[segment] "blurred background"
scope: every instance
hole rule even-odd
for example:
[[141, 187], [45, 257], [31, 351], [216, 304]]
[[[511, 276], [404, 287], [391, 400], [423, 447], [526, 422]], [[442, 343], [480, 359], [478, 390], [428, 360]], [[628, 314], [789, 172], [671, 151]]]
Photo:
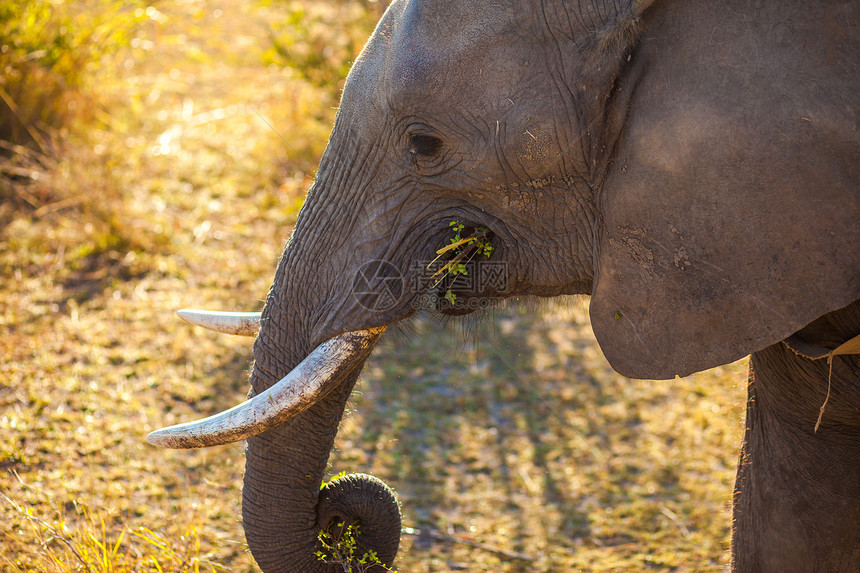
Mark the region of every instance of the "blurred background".
[[[326, 143], [347, 71], [388, 4], [381, 0], [186, 0], [151, 2], [124, 0], [0, 0], [0, 570], [21, 572], [256, 571], [241, 530], [242, 444], [197, 451], [162, 451], [145, 444], [144, 435], [159, 427], [212, 414], [245, 399], [252, 341], [211, 333], [178, 321], [173, 312], [182, 307], [258, 311]], [[670, 382], [632, 381], [612, 373], [591, 333], [585, 299], [538, 303], [514, 302], [462, 327], [427, 319], [414, 322], [410, 334], [386, 337], [365, 368], [330, 460], [330, 474], [359, 471], [376, 474], [399, 492], [406, 527], [397, 568], [402, 572], [483, 571], [723, 571], [728, 565], [731, 490], [741, 435], [746, 362]]]

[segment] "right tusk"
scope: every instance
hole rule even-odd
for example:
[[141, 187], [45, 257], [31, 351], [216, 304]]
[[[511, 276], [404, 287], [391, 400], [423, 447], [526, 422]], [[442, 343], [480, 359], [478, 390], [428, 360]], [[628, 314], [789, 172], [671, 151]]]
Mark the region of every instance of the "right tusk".
[[321, 344], [289, 373], [271, 387], [237, 406], [204, 419], [163, 428], [150, 433], [146, 438], [148, 442], [154, 445], [173, 448], [193, 448], [227, 444], [239, 441], [266, 431], [288, 420], [311, 406], [337, 385], [340, 380], [364, 361], [386, 328], [382, 326], [363, 330], [344, 333]]
[[189, 309], [179, 309], [176, 314], [187, 322], [212, 330], [224, 333], [245, 336], [256, 336], [260, 329], [261, 321], [261, 312], [236, 312], [208, 311]]

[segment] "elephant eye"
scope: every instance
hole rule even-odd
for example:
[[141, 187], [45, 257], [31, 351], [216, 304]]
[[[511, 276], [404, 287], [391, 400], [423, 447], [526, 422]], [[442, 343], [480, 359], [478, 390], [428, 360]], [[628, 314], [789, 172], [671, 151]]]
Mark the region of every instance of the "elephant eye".
[[410, 138], [409, 151], [415, 158], [424, 158], [433, 157], [437, 155], [441, 149], [442, 145], [442, 141], [434, 136], [418, 134], [420, 135], [414, 135]]

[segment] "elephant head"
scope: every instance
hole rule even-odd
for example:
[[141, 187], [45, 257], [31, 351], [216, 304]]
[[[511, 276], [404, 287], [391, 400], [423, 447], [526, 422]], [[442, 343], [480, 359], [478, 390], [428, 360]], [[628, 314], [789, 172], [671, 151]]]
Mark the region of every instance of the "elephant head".
[[720, 2], [595, 1], [397, 1], [392, 3], [350, 72], [331, 139], [267, 296], [254, 349], [251, 401], [210, 420], [154, 433], [151, 441], [182, 448], [248, 438], [243, 511], [247, 540], [263, 571], [312, 571], [326, 568], [314, 558], [318, 527], [338, 518], [357, 520], [391, 560], [399, 538], [397, 514], [353, 499], [394, 501], [383, 488], [338, 487], [337, 499], [320, 501], [320, 483], [344, 407], [362, 365], [386, 326], [410, 317], [429, 292], [417, 279], [451, 237], [452, 220], [488, 239], [504, 281], [448, 282], [429, 291], [434, 306], [442, 313], [465, 314], [487, 300], [518, 295], [590, 294], [592, 326], [610, 364], [622, 375], [668, 379], [729, 362], [785, 338], [819, 316], [860, 298], [857, 257], [859, 150], [857, 131], [858, 77], [832, 72], [851, 55], [857, 33], [822, 5], [781, 1], [755, 7], [719, 6]]

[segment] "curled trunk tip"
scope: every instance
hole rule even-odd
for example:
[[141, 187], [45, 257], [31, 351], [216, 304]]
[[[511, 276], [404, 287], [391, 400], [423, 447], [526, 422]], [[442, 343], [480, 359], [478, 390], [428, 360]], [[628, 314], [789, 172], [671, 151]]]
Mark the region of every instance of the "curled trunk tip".
[[[328, 553], [330, 561], [333, 547], [355, 541], [357, 548], [354, 552], [354, 557], [359, 560], [372, 550], [375, 554], [377, 562], [384, 567], [378, 567], [372, 570], [382, 570], [392, 566], [399, 547], [401, 532], [401, 519], [400, 506], [395, 494], [382, 480], [367, 474], [350, 474], [333, 480], [322, 488], [317, 509], [317, 524], [320, 530], [320, 537], [331, 547], [325, 547], [323, 553]], [[354, 540], [344, 539], [346, 535], [354, 536]]]

